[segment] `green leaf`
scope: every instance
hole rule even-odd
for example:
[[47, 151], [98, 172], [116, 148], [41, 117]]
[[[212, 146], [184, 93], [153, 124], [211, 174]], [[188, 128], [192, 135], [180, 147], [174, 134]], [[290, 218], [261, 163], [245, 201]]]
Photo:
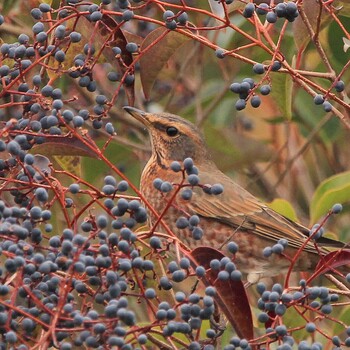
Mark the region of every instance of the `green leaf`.
[[316, 190], [311, 201], [310, 210], [311, 223], [314, 223], [329, 211], [335, 203], [343, 203], [349, 201], [350, 197], [350, 170], [330, 177], [321, 183]]
[[293, 221], [298, 221], [298, 219], [293, 207], [292, 206], [287, 200], [277, 198], [272, 201], [273, 202], [267, 203], [268, 207], [269, 207], [274, 210], [280, 214]]
[[[329, 45], [329, 50], [337, 62], [342, 66], [346, 64], [349, 59], [349, 52], [344, 50], [346, 47], [347, 42], [344, 42], [344, 34], [338, 24], [333, 21], [329, 26], [327, 34]], [[339, 16], [339, 19], [346, 29], [350, 26], [350, 17], [343, 17]]]
[[140, 70], [140, 77], [143, 89], [146, 99], [148, 99], [152, 88], [159, 73], [169, 59], [182, 44], [189, 39], [188, 37], [175, 31], [169, 31], [166, 29], [161, 27], [156, 29], [149, 33], [142, 43], [141, 45]]
[[275, 73], [271, 73], [272, 89], [271, 93], [279, 108], [283, 116], [288, 120], [292, 120], [292, 92], [293, 82], [291, 77], [289, 74]]
[[[312, 0], [304, 0], [302, 3], [302, 7], [305, 14], [313, 30], [316, 31], [319, 25], [321, 30], [326, 26], [333, 20], [331, 16], [325, 11], [323, 11], [321, 19], [319, 21], [319, 11], [320, 5], [318, 1]], [[304, 23], [302, 18], [299, 15], [293, 23], [293, 37], [297, 48], [303, 50], [304, 50], [312, 38], [311, 37], [309, 31]]]

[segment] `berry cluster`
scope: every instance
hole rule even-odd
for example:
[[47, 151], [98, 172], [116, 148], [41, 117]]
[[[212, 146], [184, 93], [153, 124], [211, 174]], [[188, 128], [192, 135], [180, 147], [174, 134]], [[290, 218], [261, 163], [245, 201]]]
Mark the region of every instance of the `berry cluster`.
[[[211, 195], [220, 195], [225, 190], [221, 184], [201, 184], [198, 169], [191, 158], [186, 158], [182, 164], [176, 160], [170, 165], [170, 169], [176, 173], [181, 173], [183, 181], [179, 184], [173, 184], [167, 181], [157, 178], [153, 181], [154, 188], [162, 192], [164, 195], [173, 191], [175, 186], [178, 193], [181, 189], [180, 197], [188, 202], [192, 197], [194, 189], [199, 187], [204, 193]], [[200, 222], [199, 216], [195, 215], [188, 215], [179, 217], [176, 222], [176, 227], [179, 229], [189, 229], [194, 240], [201, 240], [203, 236], [203, 229], [199, 226]]]
[[245, 7], [243, 11], [243, 17], [249, 18], [253, 16], [255, 12], [259, 15], [266, 16], [267, 22], [271, 23], [275, 23], [278, 18], [285, 18], [288, 22], [293, 22], [298, 15], [299, 15], [297, 5], [291, 1], [276, 4], [274, 7], [270, 7], [267, 3], [262, 3], [257, 6], [253, 3], [248, 3]]

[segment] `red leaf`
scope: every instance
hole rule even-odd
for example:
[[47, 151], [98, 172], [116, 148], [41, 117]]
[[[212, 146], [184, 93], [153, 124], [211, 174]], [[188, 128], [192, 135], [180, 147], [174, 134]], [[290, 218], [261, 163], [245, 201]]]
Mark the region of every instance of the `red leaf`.
[[[215, 286], [217, 293], [215, 299], [221, 310], [225, 315], [237, 333], [240, 338], [253, 339], [253, 325], [251, 311], [246, 292], [243, 283], [240, 281], [225, 281], [217, 280], [218, 272], [214, 271], [210, 269], [202, 279], [205, 285], [211, 285]], [[210, 268], [210, 261], [213, 259], [220, 259], [225, 256], [219, 251], [215, 249], [207, 247], [198, 247], [190, 253], [191, 257], [200, 265], [208, 269]]]
[[350, 265], [350, 250], [348, 249], [341, 249], [343, 250], [335, 251], [331, 252], [324, 256], [322, 258], [319, 262], [316, 268], [315, 273], [311, 276], [310, 280], [316, 278], [316, 277], [325, 273], [332, 270], [345, 265]]

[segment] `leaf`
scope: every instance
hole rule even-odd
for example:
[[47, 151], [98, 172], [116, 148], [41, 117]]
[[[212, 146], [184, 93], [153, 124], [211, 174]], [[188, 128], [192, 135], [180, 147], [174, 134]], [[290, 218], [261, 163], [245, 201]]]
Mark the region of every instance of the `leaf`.
[[189, 39], [188, 37], [175, 31], [170, 31], [162, 27], [154, 30], [146, 36], [141, 45], [140, 70], [140, 77], [145, 97], [149, 99], [151, 90], [159, 73], [171, 56], [175, 53], [176, 49]]
[[191, 253], [191, 257], [199, 264], [209, 270], [203, 279], [205, 284], [215, 286], [217, 291], [215, 299], [221, 310], [229, 321], [237, 333], [239, 337], [247, 339], [253, 339], [253, 324], [251, 311], [246, 292], [243, 283], [240, 281], [221, 281], [217, 279], [218, 272], [214, 271], [210, 269], [210, 261], [213, 259], [220, 259], [225, 256], [219, 251], [215, 249], [207, 247], [197, 247]]
[[280, 214], [293, 221], [298, 221], [298, 219], [293, 207], [292, 206], [287, 200], [277, 198], [272, 201], [272, 202], [266, 204], [271, 208]]
[[289, 74], [275, 73], [271, 73], [272, 89], [271, 93], [279, 108], [283, 116], [288, 120], [292, 120], [292, 92], [293, 82], [291, 77]]
[[56, 162], [60, 165], [63, 170], [73, 174], [77, 176], [81, 177], [81, 158], [78, 156], [53, 156]]
[[344, 203], [349, 201], [350, 195], [350, 171], [347, 171], [330, 177], [322, 182], [318, 187], [315, 192], [311, 201], [310, 207], [310, 211], [311, 223], [314, 223], [329, 211], [335, 203]]
[[350, 250], [346, 249], [331, 252], [324, 256], [322, 258], [319, 262], [316, 267], [315, 272], [311, 277], [310, 280], [311, 280], [333, 269], [350, 264]]
[[[308, 30], [301, 17], [302, 16], [298, 16], [293, 24], [293, 35], [295, 43], [297, 48], [303, 50], [307, 46], [311, 39], [310, 34]], [[317, 30], [320, 5], [319, 1], [315, 0], [304, 0], [302, 3], [302, 7], [305, 14], [313, 30], [315, 31]], [[322, 15], [320, 23], [320, 30], [326, 26], [332, 19], [332, 18], [326, 11], [322, 11]]]
[[76, 137], [61, 136], [41, 135], [43, 139], [43, 143], [34, 145], [32, 149], [45, 155], [73, 156], [86, 156], [94, 158], [98, 158], [98, 155], [94, 152], [79, 139]]
[[[212, 13], [218, 17], [225, 18], [225, 15], [223, 3], [218, 2], [220, 1], [214, 0], [208, 0], [209, 5]], [[230, 4], [225, 6], [227, 7], [227, 13], [230, 13], [238, 9], [243, 8], [244, 8], [246, 4], [244, 2], [238, 1], [234, 1]]]

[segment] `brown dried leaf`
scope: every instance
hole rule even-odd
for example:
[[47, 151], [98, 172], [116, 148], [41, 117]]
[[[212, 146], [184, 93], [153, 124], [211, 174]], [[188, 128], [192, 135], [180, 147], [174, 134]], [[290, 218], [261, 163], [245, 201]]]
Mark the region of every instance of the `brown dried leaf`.
[[[175, 31], [170, 31], [162, 27], [156, 29], [147, 35], [147, 36], [143, 41], [141, 45], [140, 70], [140, 77], [145, 97], [148, 99], [152, 88], [159, 73], [171, 56], [175, 53], [176, 49], [189, 39], [188, 37]], [[162, 35], [165, 35], [160, 41], [156, 42]]]
[[[78, 23], [77, 30], [81, 33], [85, 40], [85, 42], [89, 42], [90, 38], [94, 36], [94, 44], [96, 51], [100, 50], [104, 45], [103, 54], [104, 58], [123, 76], [133, 61], [132, 54], [126, 50], [127, 41], [122, 30], [119, 27], [117, 22], [109, 15], [103, 15], [102, 19], [97, 22], [97, 27], [85, 18], [81, 17]], [[129, 105], [134, 105], [134, 83], [128, 85], [124, 84], [124, 88], [127, 95]], [[120, 59], [115, 56], [111, 49], [117, 45], [122, 51]]]

